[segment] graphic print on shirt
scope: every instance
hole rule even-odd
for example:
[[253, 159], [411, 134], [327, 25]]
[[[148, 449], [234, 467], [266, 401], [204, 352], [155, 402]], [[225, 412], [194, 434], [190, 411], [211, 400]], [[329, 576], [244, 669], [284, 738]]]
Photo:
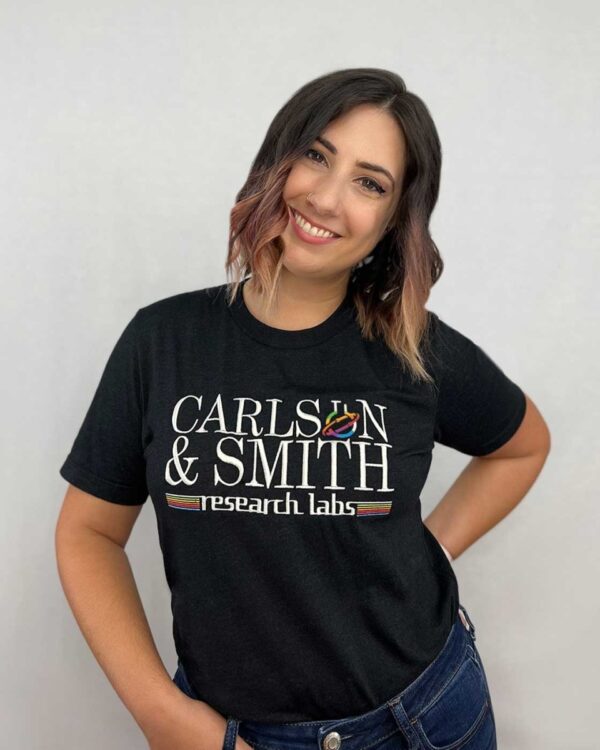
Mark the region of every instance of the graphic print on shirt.
[[[284, 400], [276, 398], [258, 400], [248, 397], [232, 398], [227, 417], [221, 394], [217, 395], [205, 416], [207, 403], [203, 395], [188, 394], [177, 401], [172, 410], [171, 423], [174, 436], [171, 455], [165, 466], [164, 479], [175, 491], [166, 494], [166, 502], [171, 509], [199, 511], [224, 510], [292, 515], [339, 516], [382, 516], [390, 513], [394, 488], [389, 486], [388, 454], [392, 446], [388, 438], [385, 422], [386, 406], [358, 398], [353, 410], [339, 400], [301, 399], [294, 404], [294, 418], [285, 420], [280, 413]], [[205, 464], [208, 454], [211, 463], [214, 494], [194, 494], [193, 489], [198, 481], [198, 462]], [[365, 494], [364, 501], [345, 497], [348, 492]]]

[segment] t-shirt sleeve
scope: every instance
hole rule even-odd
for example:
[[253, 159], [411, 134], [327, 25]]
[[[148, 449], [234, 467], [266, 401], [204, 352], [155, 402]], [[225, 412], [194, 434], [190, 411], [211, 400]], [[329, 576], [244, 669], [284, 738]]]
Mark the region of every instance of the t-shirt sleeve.
[[447, 324], [432, 312], [432, 319], [434, 348], [438, 375], [438, 398], [434, 434], [434, 441], [472, 456], [481, 456], [492, 452], [500, 447], [512, 437], [522, 422], [526, 408], [526, 396], [520, 387], [508, 377], [483, 349], [469, 338]]
[[110, 502], [125, 505], [139, 505], [144, 503], [148, 496], [145, 474], [145, 462], [143, 448], [143, 408], [136, 328], [139, 309], [120, 335], [106, 363], [94, 395], [72, 446], [71, 450], [59, 471], [61, 476], [70, 483], [86, 492]]

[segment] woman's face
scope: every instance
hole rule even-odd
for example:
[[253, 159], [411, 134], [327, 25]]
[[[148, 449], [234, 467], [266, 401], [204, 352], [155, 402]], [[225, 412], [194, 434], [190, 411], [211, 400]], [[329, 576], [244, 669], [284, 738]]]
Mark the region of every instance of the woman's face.
[[[282, 235], [284, 243], [284, 265], [291, 272], [301, 275], [330, 276], [350, 269], [369, 254], [385, 233], [387, 224], [393, 217], [400, 195], [405, 162], [405, 142], [402, 132], [393, 117], [371, 105], [360, 105], [329, 124], [306, 152], [294, 163], [284, 188], [283, 197], [288, 207], [289, 221]], [[293, 211], [298, 211], [310, 222], [338, 235], [335, 239], [313, 239], [294, 223]], [[370, 167], [358, 166], [358, 162], [370, 163]], [[380, 167], [386, 172], [378, 171], [374, 166]]]

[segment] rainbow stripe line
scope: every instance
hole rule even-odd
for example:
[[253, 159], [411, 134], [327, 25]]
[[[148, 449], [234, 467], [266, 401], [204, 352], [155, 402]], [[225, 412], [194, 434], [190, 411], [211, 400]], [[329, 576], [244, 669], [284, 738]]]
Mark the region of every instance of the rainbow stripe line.
[[392, 501], [357, 502], [356, 503], [356, 515], [359, 516], [385, 515], [389, 514], [392, 505]]
[[200, 499], [198, 496], [177, 495], [173, 494], [166, 494], [166, 499], [169, 507], [176, 508], [176, 509], [197, 511], [202, 510]]

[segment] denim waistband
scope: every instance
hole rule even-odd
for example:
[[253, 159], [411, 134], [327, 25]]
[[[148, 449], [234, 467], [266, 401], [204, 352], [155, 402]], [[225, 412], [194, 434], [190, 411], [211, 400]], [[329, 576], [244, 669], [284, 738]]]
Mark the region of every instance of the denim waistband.
[[[475, 628], [465, 608], [459, 603], [457, 616], [444, 645], [436, 657], [412, 683], [399, 693], [369, 712], [338, 719], [279, 723], [256, 722], [228, 717], [222, 750], [234, 750], [237, 733], [250, 744], [260, 747], [261, 742], [274, 746], [279, 742], [289, 747], [296, 744], [300, 750], [318, 743], [318, 747], [325, 747], [323, 740], [328, 733], [335, 732], [344, 743], [344, 750], [357, 750], [363, 746], [364, 737], [376, 731], [379, 741], [401, 729], [405, 737], [415, 736], [413, 726], [419, 716], [450, 680], [464, 659], [466, 649], [470, 642], [475, 640]], [[407, 749], [413, 744], [406, 744]]]

